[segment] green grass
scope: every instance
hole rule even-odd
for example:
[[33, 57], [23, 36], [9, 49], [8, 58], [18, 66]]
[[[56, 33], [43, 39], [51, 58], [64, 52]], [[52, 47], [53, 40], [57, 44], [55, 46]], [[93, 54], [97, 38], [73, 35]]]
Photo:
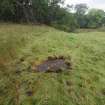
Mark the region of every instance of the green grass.
[[[0, 24], [0, 105], [105, 105], [105, 32], [96, 32], [68, 33], [61, 31], [59, 31], [53, 28], [42, 25], [42, 26], [25, 25], [13, 24]], [[56, 56], [62, 55], [68, 58], [72, 63], [72, 71], [68, 72], [63, 72], [58, 74], [54, 73], [36, 73], [32, 71], [29, 67], [34, 64], [36, 64], [44, 60], [49, 56]], [[28, 97], [27, 91], [32, 91], [33, 95]], [[22, 74], [16, 74], [15, 71], [20, 70]], [[21, 57], [25, 62], [20, 62]]]

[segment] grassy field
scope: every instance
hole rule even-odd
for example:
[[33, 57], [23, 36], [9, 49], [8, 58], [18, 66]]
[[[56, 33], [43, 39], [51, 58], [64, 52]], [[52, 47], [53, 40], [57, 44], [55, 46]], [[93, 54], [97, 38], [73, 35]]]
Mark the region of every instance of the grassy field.
[[[13, 24], [0, 24], [0, 105], [105, 105], [105, 32], [96, 32], [68, 33], [61, 31], [57, 30], [53, 28], [42, 25], [42, 26], [25, 25]], [[49, 56], [55, 56], [59, 56], [61, 55], [67, 57], [71, 61], [72, 65], [72, 70], [68, 72], [62, 72], [57, 74], [55, 73], [36, 73], [31, 70], [30, 66], [37, 64], [44, 60]], [[19, 73], [15, 73], [18, 69]]]

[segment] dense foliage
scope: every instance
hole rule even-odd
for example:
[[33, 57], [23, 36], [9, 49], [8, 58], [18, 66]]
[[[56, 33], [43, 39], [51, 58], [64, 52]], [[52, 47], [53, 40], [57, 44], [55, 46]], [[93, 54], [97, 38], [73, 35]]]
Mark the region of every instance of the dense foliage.
[[61, 2], [61, 0], [0, 0], [0, 19], [3, 20], [8, 21], [13, 20], [11, 21], [16, 21], [20, 22], [18, 21], [32, 22], [49, 23], [53, 18], [54, 20], [54, 13], [59, 10], [60, 6], [57, 4]]
[[[0, 0], [0, 20], [3, 21], [23, 22], [34, 23], [41, 23], [54, 26], [54, 27], [59, 28], [66, 31], [74, 31], [76, 27], [85, 28], [95, 28], [100, 27], [105, 25], [105, 13], [103, 10], [93, 9], [89, 11], [88, 10], [88, 6], [85, 4], [78, 4], [74, 6], [65, 6], [67, 7], [62, 6], [64, 2], [64, 0]], [[71, 12], [70, 9], [74, 9], [75, 12]]]

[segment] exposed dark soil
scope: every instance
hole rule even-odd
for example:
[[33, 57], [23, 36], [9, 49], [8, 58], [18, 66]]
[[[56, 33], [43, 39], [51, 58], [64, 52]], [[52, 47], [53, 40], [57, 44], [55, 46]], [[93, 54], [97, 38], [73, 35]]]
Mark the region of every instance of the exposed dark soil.
[[64, 71], [70, 69], [71, 69], [71, 63], [67, 61], [66, 60], [63, 56], [58, 56], [60, 57], [48, 57], [48, 59], [44, 61], [39, 65], [36, 66], [34, 70], [37, 72], [54, 72], [58, 73], [62, 71]]
[[105, 89], [102, 89], [102, 93], [105, 97]]
[[28, 91], [25, 93], [29, 96], [32, 96], [33, 94], [33, 92], [32, 91]]

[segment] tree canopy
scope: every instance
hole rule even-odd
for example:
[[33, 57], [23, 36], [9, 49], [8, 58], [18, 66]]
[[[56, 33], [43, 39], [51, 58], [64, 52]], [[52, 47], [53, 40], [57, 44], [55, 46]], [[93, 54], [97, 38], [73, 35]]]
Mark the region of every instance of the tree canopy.
[[[92, 10], [88, 11], [88, 6], [85, 4], [78, 4], [74, 6], [68, 6], [64, 7], [59, 4], [63, 4], [65, 0], [0, 0], [0, 21], [6, 21], [19, 22], [36, 23], [51, 25], [57, 28], [62, 29], [66, 31], [72, 31], [76, 28], [80, 27], [81, 28], [95, 28], [100, 27], [105, 25], [105, 13], [103, 10], [95, 9], [90, 9]], [[74, 9], [75, 12], [70, 12], [71, 8], [75, 8]]]

